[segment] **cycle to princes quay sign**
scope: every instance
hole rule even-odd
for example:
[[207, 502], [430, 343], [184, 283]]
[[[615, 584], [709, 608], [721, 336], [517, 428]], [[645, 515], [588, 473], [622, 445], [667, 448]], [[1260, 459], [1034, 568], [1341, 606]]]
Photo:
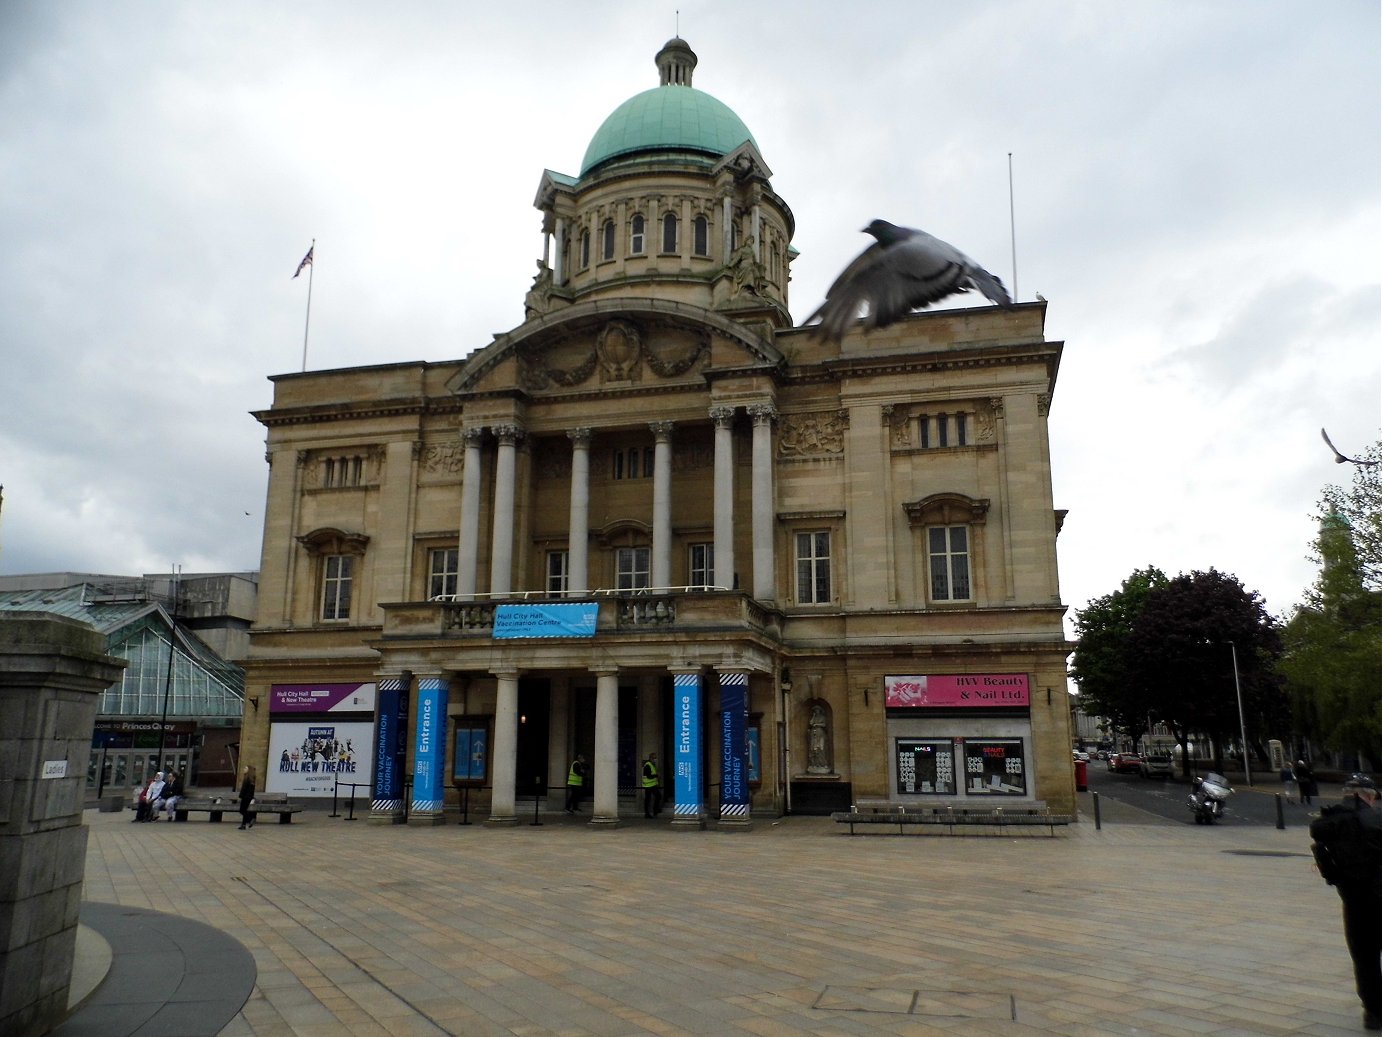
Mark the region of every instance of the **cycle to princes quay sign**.
[[984, 708], [1029, 706], [1029, 683], [1027, 674], [977, 674], [961, 675], [885, 676], [885, 702], [887, 708]]
[[496, 639], [574, 637], [594, 637], [599, 606], [597, 601], [568, 603], [504, 604], [496, 606], [492, 636]]

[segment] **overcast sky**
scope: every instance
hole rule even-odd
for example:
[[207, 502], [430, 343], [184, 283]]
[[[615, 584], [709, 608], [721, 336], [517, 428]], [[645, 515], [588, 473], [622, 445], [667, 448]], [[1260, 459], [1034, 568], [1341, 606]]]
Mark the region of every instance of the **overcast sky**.
[[[802, 2], [372, 3], [61, 2], [6, 0], [0, 5], [0, 470], [0, 574], [64, 570], [126, 573], [257, 569], [267, 475], [263, 429], [247, 412], [271, 405], [270, 375], [301, 369], [307, 281], [290, 276], [315, 237], [309, 369], [463, 357], [518, 323], [543, 242], [533, 199], [544, 167], [576, 175], [589, 138], [618, 103], [658, 82], [652, 56], [678, 29], [700, 57], [694, 85], [725, 102], [747, 123], [797, 220], [790, 307], [800, 322], [867, 239], [857, 231], [874, 216], [926, 229], [954, 243], [1030, 298], [1049, 299], [1047, 336], [1066, 345], [1049, 421], [1056, 507], [1070, 510], [1059, 544], [1063, 600], [1077, 608], [1147, 564], [1174, 573], [1213, 566], [1235, 574], [1282, 615], [1311, 583], [1312, 510], [1326, 483], [1348, 481], [1318, 436], [1322, 425], [1345, 453], [1376, 441], [1382, 421], [1379, 249], [1379, 18], [1377, 0], [1226, 0]], [[1016, 217], [1009, 225], [1009, 152]]]

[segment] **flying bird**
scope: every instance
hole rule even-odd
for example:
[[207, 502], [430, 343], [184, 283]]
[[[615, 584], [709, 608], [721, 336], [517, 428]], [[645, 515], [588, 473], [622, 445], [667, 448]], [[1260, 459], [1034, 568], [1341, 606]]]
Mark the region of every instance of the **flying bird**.
[[838, 276], [827, 292], [826, 300], [806, 321], [821, 320], [813, 333], [837, 343], [862, 309], [867, 309], [863, 331], [887, 326], [917, 308], [974, 288], [998, 305], [1011, 306], [1011, 300], [1001, 281], [953, 246], [923, 231], [901, 227], [876, 218], [863, 230], [877, 239]]
[[1376, 460], [1366, 460], [1351, 458], [1344, 455], [1337, 449], [1329, 438], [1324, 428], [1321, 428], [1321, 435], [1324, 441], [1333, 453], [1335, 462], [1339, 464], [1348, 463], [1364, 466], [1371, 466], [1379, 464]]

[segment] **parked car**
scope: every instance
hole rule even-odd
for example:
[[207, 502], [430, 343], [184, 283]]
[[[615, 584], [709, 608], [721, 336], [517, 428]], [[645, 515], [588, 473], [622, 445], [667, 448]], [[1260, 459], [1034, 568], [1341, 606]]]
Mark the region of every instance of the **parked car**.
[[1157, 777], [1168, 777], [1173, 775], [1174, 771], [1172, 759], [1169, 755], [1150, 754], [1142, 758], [1138, 770], [1142, 777], [1146, 778]]
[[1088, 762], [1090, 759], [1090, 755], [1086, 750], [1074, 749], [1072, 751], [1074, 761], [1079, 761]]
[[1139, 773], [1141, 758], [1139, 754], [1133, 752], [1112, 753], [1108, 758], [1108, 770], [1117, 773]]

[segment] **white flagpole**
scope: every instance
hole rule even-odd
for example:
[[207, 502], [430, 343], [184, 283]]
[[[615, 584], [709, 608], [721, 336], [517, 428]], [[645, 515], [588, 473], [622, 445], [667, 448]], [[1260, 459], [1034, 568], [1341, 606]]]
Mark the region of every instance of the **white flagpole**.
[[302, 372], [306, 371], [308, 344], [308, 336], [310, 328], [310, 312], [312, 292], [312, 286], [315, 267], [315, 239], [313, 239], [309, 251], [312, 261], [309, 265], [309, 285], [307, 297], [302, 364]]
[[1014, 302], [1020, 301], [1018, 282], [1015, 237], [1015, 212], [1013, 190], [1013, 174], [1012, 153], [1008, 152], [1009, 189], [1010, 199], [1010, 227], [1012, 262], [1013, 273], [1012, 298]]

